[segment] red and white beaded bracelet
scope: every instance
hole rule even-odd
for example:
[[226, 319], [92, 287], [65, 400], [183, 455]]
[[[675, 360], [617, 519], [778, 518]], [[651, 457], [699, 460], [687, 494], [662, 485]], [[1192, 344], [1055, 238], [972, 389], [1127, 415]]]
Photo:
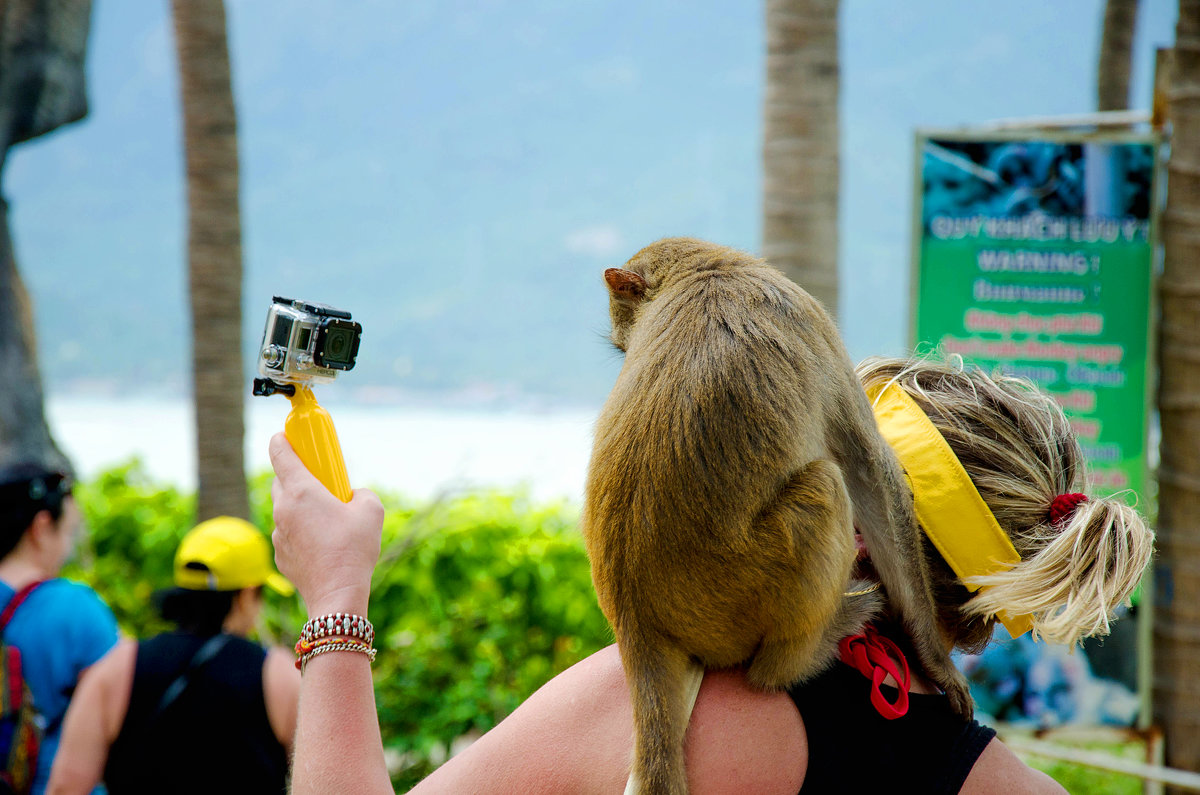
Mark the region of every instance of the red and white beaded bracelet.
[[301, 641], [311, 642], [317, 639], [331, 636], [350, 637], [365, 641], [368, 645], [373, 644], [374, 636], [374, 628], [365, 617], [346, 613], [333, 613], [310, 619], [302, 628], [300, 636]]
[[316, 617], [309, 620], [303, 627], [295, 647], [297, 656], [296, 667], [302, 671], [308, 660], [315, 656], [332, 651], [354, 651], [366, 654], [372, 663], [375, 659], [376, 651], [373, 647], [374, 633], [373, 625], [364, 617], [346, 613], [335, 613]]

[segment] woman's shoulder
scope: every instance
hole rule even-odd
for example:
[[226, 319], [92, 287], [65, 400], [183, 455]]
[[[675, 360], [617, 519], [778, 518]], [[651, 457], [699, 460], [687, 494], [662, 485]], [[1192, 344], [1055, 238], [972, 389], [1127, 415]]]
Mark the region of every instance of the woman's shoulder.
[[51, 604], [66, 609], [80, 609], [92, 611], [101, 611], [111, 615], [111, 610], [95, 590], [84, 583], [60, 577], [43, 580], [29, 597], [43, 604]]
[[994, 737], [981, 754], [963, 785], [961, 792], [968, 795], [1009, 795], [1016, 792], [1033, 795], [1065, 793], [1065, 789], [1048, 775], [1028, 766], [1008, 747]]
[[[800, 714], [786, 692], [765, 692], [751, 687], [742, 669], [706, 671], [687, 729], [685, 749], [691, 792], [696, 794], [725, 792], [794, 793], [799, 790], [807, 764], [807, 742]], [[615, 764], [622, 787], [628, 774], [633, 742], [632, 707], [617, 646], [604, 648], [566, 672], [546, 688], [546, 709], [563, 711], [563, 704], [582, 704], [590, 714], [600, 717], [604, 731], [596, 740], [620, 749]]]
[[694, 780], [693, 792], [798, 792], [803, 781], [808, 761], [808, 743], [804, 723], [792, 699], [783, 691], [763, 692], [752, 687], [741, 669], [707, 671], [688, 728], [685, 747], [689, 777]]
[[[465, 791], [481, 786], [492, 792], [525, 792], [532, 783], [547, 791], [622, 791], [628, 774], [633, 745], [632, 711], [618, 650], [610, 645], [555, 677], [524, 702], [514, 713], [423, 782], [419, 791]], [[807, 761], [805, 733], [798, 713], [787, 694], [753, 691], [740, 671], [708, 671], [701, 687], [685, 743], [691, 790], [696, 795], [724, 792], [797, 793]]]
[[[56, 633], [62, 633], [66, 640], [87, 646], [96, 657], [95, 650], [105, 651], [116, 642], [118, 631], [116, 620], [110, 608], [94, 590], [86, 584], [61, 578], [53, 578], [40, 583], [27, 599], [28, 608], [26, 615], [37, 615], [37, 624]], [[20, 608], [17, 615], [24, 609]]]

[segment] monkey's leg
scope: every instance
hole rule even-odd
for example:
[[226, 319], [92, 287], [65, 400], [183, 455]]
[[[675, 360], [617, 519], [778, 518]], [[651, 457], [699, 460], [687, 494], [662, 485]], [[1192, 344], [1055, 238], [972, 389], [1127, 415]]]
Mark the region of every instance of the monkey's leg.
[[763, 689], [781, 689], [821, 671], [831, 661], [842, 632], [850, 633], [864, 624], [878, 600], [843, 599], [855, 556], [852, 510], [839, 467], [830, 460], [816, 460], [794, 474], [774, 502], [758, 520], [757, 532], [763, 538], [791, 539], [780, 552], [791, 557], [782, 565], [793, 574], [791, 581], [780, 584], [785, 590], [774, 626], [763, 639], [747, 672], [751, 683]]
[[649, 795], [686, 795], [688, 789], [683, 750], [683, 743], [695, 694], [690, 685], [695, 683], [698, 664], [666, 638], [633, 637], [621, 632], [618, 643], [632, 702], [635, 737], [634, 758], [628, 791]]

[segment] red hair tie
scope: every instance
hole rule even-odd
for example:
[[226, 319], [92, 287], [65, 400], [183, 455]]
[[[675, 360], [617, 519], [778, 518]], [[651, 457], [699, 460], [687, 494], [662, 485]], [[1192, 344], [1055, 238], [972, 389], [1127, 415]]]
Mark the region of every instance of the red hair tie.
[[1088, 500], [1087, 495], [1079, 493], [1058, 494], [1052, 501], [1048, 513], [1049, 520], [1052, 525], [1068, 521], [1077, 509], [1078, 505]]

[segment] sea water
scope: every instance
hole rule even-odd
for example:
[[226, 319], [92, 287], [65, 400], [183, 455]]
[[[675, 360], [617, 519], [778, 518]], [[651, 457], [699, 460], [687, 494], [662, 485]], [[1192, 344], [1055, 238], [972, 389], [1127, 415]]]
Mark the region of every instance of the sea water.
[[[596, 410], [497, 411], [329, 404], [353, 486], [372, 486], [420, 499], [476, 488], [526, 489], [534, 499], [581, 502]], [[196, 488], [195, 423], [192, 404], [186, 400], [99, 398], [51, 395], [45, 407], [54, 438], [84, 479], [106, 468], [138, 458], [152, 479], [188, 490]], [[268, 440], [282, 428], [289, 406], [285, 399], [255, 399], [246, 403], [245, 461], [248, 473], [269, 470]]]

